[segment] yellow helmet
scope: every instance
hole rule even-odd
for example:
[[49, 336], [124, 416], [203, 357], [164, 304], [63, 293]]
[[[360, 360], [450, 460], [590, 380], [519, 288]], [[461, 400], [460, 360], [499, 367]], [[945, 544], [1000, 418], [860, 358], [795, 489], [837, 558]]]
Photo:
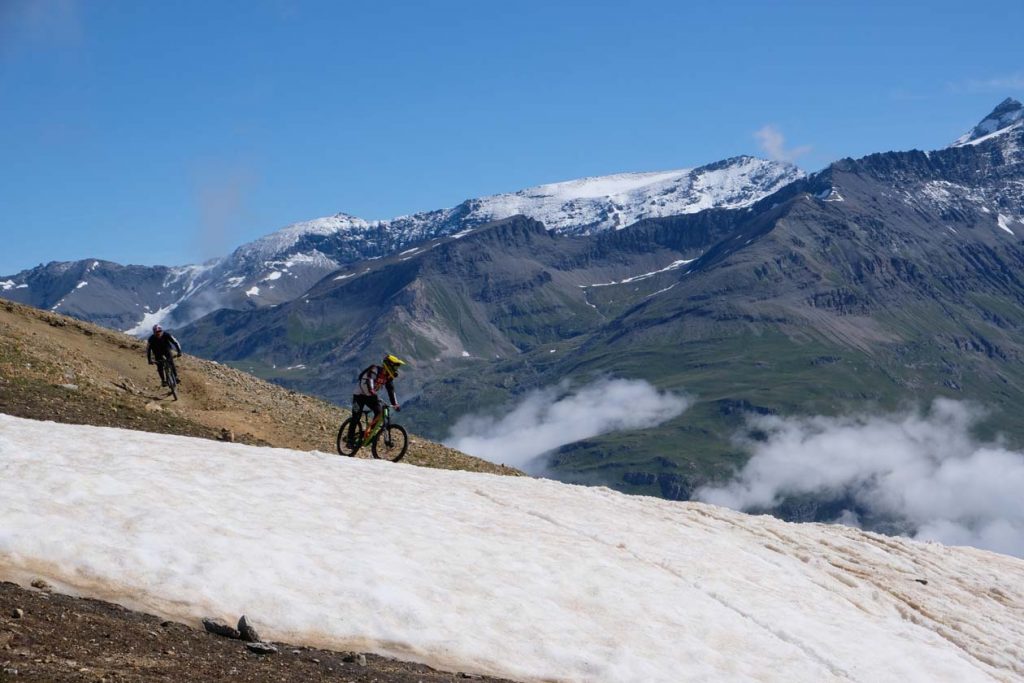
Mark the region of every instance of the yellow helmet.
[[406, 363], [393, 354], [386, 354], [383, 360], [383, 366], [393, 377], [398, 375], [398, 367], [406, 364]]

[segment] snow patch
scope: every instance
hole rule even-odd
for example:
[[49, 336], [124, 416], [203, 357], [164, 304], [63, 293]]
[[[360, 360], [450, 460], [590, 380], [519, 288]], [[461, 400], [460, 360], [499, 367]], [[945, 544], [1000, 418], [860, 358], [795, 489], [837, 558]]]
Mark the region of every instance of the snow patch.
[[153, 325], [162, 323], [167, 316], [179, 305], [175, 302], [154, 312], [146, 313], [139, 323], [132, 328], [123, 331], [127, 334], [137, 336], [143, 335], [149, 333]]
[[817, 198], [825, 202], [841, 202], [845, 201], [841, 194], [833, 187], [822, 191], [816, 195]]
[[254, 286], [245, 292], [246, 297], [258, 296], [260, 293], [260, 289], [258, 286]]
[[655, 275], [669, 271], [693, 262], [697, 259], [676, 260], [662, 269], [627, 278], [619, 281], [615, 281], [604, 283], [598, 283], [587, 285], [578, 285], [582, 288], [593, 287], [603, 287], [633, 282], [649, 278]]
[[114, 600], [186, 623], [210, 615], [258, 614], [265, 638], [420, 659], [435, 667], [526, 680], [633, 681], [783, 680], [804, 683], [832, 680], [927, 682], [1020, 679], [1024, 674], [1024, 562], [991, 553], [879, 536], [844, 527], [790, 524], [765, 516], [750, 516], [704, 504], [674, 502], [530, 478], [503, 477], [115, 429], [38, 422], [0, 415], [0, 578], [24, 581], [42, 577], [60, 590]]
[[81, 289], [82, 287], [87, 286], [88, 282], [84, 281], [80, 281], [76, 286], [75, 289]]
[[998, 214], [997, 221], [998, 227], [1003, 230], [1012, 235], [1015, 234], [1010, 227], [1010, 225], [1014, 220], [1002, 214]]

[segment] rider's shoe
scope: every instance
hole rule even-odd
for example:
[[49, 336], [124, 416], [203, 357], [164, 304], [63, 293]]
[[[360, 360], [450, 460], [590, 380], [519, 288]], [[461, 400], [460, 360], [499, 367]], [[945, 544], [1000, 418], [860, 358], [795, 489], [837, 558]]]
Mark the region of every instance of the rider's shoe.
[[161, 386], [163, 387], [167, 387], [168, 385], [166, 381], [164, 380], [161, 381]]

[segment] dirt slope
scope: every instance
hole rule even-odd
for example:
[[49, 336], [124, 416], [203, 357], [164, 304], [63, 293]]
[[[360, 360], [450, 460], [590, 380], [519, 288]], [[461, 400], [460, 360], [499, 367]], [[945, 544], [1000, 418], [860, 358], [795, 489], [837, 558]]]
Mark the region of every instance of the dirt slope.
[[[315, 398], [293, 392], [220, 364], [190, 356], [177, 359], [182, 383], [179, 400], [175, 402], [161, 386], [154, 366], [147, 365], [144, 342], [98, 326], [0, 299], [0, 412], [18, 416], [69, 423], [101, 425], [218, 439], [231, 438], [238, 442], [334, 453], [337, 428], [349, 412]], [[422, 466], [517, 475], [521, 472], [478, 459], [413, 435], [405, 462]], [[413, 415], [402, 414], [395, 419], [415, 429]]]

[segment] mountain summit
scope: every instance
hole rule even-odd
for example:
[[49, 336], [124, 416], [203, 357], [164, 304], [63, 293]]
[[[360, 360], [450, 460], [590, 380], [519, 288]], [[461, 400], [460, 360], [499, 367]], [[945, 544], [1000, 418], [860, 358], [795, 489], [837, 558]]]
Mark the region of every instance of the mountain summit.
[[974, 144], [991, 135], [1002, 132], [1012, 127], [1019, 126], [1024, 117], [1024, 104], [1012, 98], [1007, 98], [1001, 103], [973, 129], [956, 140], [950, 147], [957, 147], [970, 144]]

